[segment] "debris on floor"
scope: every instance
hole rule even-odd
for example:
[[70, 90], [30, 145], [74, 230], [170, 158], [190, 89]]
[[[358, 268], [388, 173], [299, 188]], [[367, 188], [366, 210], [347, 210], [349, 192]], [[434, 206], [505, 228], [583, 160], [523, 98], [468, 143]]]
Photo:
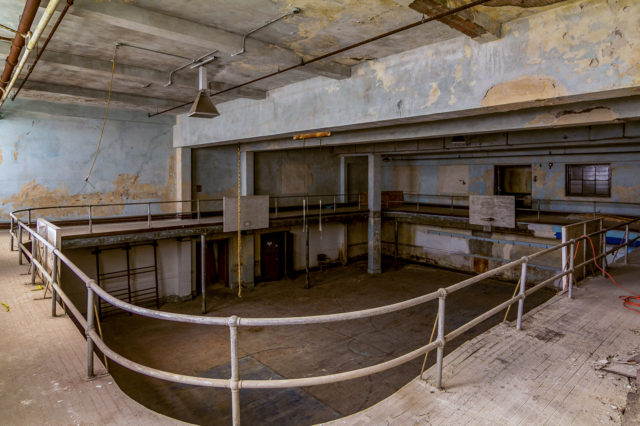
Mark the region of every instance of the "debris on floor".
[[625, 356], [614, 355], [594, 362], [593, 366], [595, 370], [600, 370], [611, 373], [634, 379], [636, 378], [640, 369], [640, 350], [636, 350], [629, 353]]
[[5, 308], [6, 312], [9, 312], [10, 310], [9, 304], [8, 306], [7, 304], [3, 302], [1, 303]]

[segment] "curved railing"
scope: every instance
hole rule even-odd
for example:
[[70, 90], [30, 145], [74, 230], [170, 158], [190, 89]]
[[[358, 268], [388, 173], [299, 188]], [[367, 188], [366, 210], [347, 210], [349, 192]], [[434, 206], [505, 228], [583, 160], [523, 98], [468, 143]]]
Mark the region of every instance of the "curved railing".
[[[437, 291], [397, 303], [368, 309], [341, 313], [311, 316], [276, 318], [245, 318], [236, 316], [218, 317], [192, 315], [164, 312], [133, 305], [118, 299], [108, 293], [60, 251], [27, 224], [19, 220], [15, 213], [11, 213], [12, 237], [18, 240], [19, 257], [24, 253], [32, 264], [31, 279], [34, 284], [36, 267], [52, 289], [52, 316], [56, 315], [57, 299], [61, 300], [85, 332], [87, 343], [87, 373], [90, 378], [94, 375], [94, 345], [108, 358], [126, 368], [144, 375], [180, 384], [231, 389], [232, 417], [234, 426], [240, 423], [239, 389], [264, 389], [311, 386], [340, 382], [382, 372], [405, 363], [432, 350], [437, 349], [435, 384], [438, 388], [442, 388], [443, 353], [447, 343], [472, 328], [514, 304], [518, 304], [516, 328], [521, 331], [525, 298], [547, 285], [568, 275], [568, 296], [572, 296], [575, 269], [596, 262], [621, 248], [625, 248], [624, 259], [626, 263], [629, 246], [639, 239], [640, 235], [629, 241], [629, 226], [640, 219], [631, 220], [625, 223], [568, 241], [524, 257]], [[371, 317], [399, 311], [423, 304], [438, 299], [437, 339], [403, 355], [381, 363], [350, 371], [312, 377], [269, 380], [248, 380], [240, 378], [238, 364], [238, 327], [253, 326], [291, 326], [344, 321]], [[96, 297], [127, 312], [163, 320], [213, 326], [225, 326], [229, 328], [231, 373], [229, 378], [205, 378], [168, 372], [140, 364], [119, 354], [109, 347], [96, 331], [94, 308]], [[453, 330], [445, 334], [446, 306], [446, 296], [517, 266], [521, 268], [518, 294]], [[561, 272], [527, 289], [527, 267], [530, 260], [561, 249], [573, 253], [576, 244], [589, 238], [621, 227], [625, 228], [625, 241], [607, 251], [605, 238], [600, 239], [603, 243], [601, 254], [574, 266], [573, 256], [568, 256], [569, 264], [562, 265]], [[60, 287], [58, 277], [59, 263], [65, 264], [87, 287], [87, 312], [86, 319]], [[31, 237], [31, 251], [22, 241], [23, 230]], [[49, 257], [53, 258], [50, 273], [47, 264]], [[15, 227], [20, 231], [16, 236]], [[601, 264], [606, 267], [604, 259]]]

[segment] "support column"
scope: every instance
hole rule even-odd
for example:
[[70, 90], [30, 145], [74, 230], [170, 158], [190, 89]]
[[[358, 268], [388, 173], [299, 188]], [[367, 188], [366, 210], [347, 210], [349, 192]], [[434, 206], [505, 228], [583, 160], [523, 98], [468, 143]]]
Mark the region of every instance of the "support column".
[[368, 274], [378, 274], [382, 272], [381, 263], [381, 168], [381, 156], [378, 154], [368, 154], [368, 198], [369, 214], [368, 237]]
[[[192, 197], [191, 178], [191, 149], [179, 147], [180, 148], [176, 148], [176, 175], [177, 179], [176, 198], [177, 200], [190, 201]], [[177, 204], [177, 213], [188, 213], [192, 211], [191, 206], [189, 202], [183, 202]]]
[[342, 156], [340, 158], [340, 184], [339, 191], [341, 195], [340, 200], [342, 203], [349, 202], [348, 197], [344, 194], [346, 194], [348, 189], [347, 186], [347, 164], [346, 157]]
[[240, 156], [241, 178], [241, 195], [244, 196], [250, 195], [254, 195], [254, 152], [241, 151]]

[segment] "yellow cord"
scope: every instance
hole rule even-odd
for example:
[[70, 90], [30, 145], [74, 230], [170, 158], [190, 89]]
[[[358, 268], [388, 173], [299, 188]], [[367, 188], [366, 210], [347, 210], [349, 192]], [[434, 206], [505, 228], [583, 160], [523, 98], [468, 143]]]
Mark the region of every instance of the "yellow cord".
[[241, 159], [240, 144], [238, 144], [237, 149], [237, 241], [238, 239], [237, 248], [237, 257], [238, 273], [237, 271], [238, 279], [238, 297], [241, 298], [242, 297], [241, 270], [242, 265], [241, 262], [241, 248], [242, 244], [241, 239]]
[[[430, 338], [428, 344], [432, 343], [438, 322], [439, 317], [439, 313], [437, 313], [435, 319]], [[426, 351], [421, 370], [419, 377], [422, 377], [423, 374], [425, 369], [428, 357], [430, 351]]]
[[[512, 296], [513, 299], [519, 290], [521, 282], [521, 279], [519, 279], [517, 284], [514, 290], [514, 292]], [[508, 314], [509, 314], [510, 310], [512, 305], [509, 305], [506, 312], [504, 317], [503, 322], [506, 322]]]
[[114, 48], [114, 50], [111, 62], [112, 63], [112, 67], [107, 100], [104, 118], [101, 130], [97, 147], [91, 166], [87, 175], [85, 178], [85, 182], [88, 182], [94, 168], [100, 149], [103, 138], [103, 136], [108, 117], [112, 92], [112, 88], [115, 70], [115, 60], [118, 47], [117, 44]]
[[[101, 339], [104, 340], [102, 330], [101, 328], [100, 317], [99, 317], [96, 305], [94, 303], [94, 313], [96, 321], [98, 331]], [[108, 361], [107, 356], [103, 354], [104, 360], [104, 364], [107, 371], [108, 372], [109, 370], [108, 365]]]

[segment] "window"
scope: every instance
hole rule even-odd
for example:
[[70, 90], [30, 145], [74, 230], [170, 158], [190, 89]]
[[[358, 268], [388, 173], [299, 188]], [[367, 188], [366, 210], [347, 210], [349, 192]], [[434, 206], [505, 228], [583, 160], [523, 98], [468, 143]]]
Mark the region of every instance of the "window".
[[610, 197], [611, 183], [610, 164], [591, 164], [587, 165], [566, 165], [566, 196], [572, 196], [601, 197]]

